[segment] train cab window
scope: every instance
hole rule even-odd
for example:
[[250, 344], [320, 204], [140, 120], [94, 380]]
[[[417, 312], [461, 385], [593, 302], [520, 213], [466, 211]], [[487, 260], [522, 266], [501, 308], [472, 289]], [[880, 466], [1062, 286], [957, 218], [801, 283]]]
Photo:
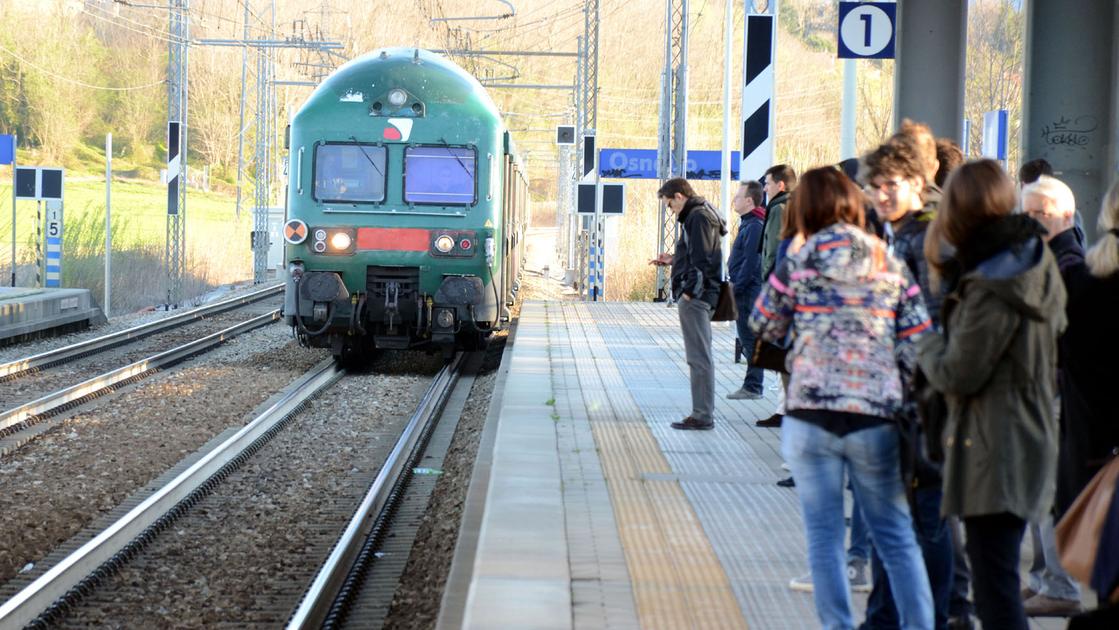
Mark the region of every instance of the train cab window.
[[318, 201], [354, 203], [381, 203], [385, 197], [386, 148], [372, 145], [350, 144], [319, 144], [315, 151], [314, 178], [314, 198]]
[[473, 148], [437, 146], [407, 147], [405, 153], [404, 176], [404, 199], [406, 203], [433, 205], [474, 205], [476, 198], [476, 154]]

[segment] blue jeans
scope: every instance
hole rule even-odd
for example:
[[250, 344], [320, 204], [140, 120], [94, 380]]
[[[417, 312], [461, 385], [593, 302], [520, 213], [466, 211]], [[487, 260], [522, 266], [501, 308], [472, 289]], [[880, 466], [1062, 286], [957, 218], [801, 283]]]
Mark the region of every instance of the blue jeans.
[[1055, 528], [1053, 516], [1046, 514], [1041, 523], [1028, 525], [1032, 540], [1033, 550], [1033, 558], [1028, 583], [1030, 589], [1037, 593], [1053, 598], [1074, 601], [1080, 601], [1080, 592], [1079, 585], [1061, 566], [1055, 540]]
[[[854, 500], [852, 504], [850, 531], [850, 543], [847, 550], [847, 563], [858, 560], [865, 562], [869, 560], [871, 550], [869, 532], [866, 523], [859, 508], [857, 500]], [[849, 480], [848, 489], [852, 489]]]
[[[755, 334], [748, 325], [749, 317], [761, 287], [757, 286], [752, 289], [748, 288], [744, 294], [735, 293], [736, 306], [738, 310], [738, 317], [736, 321], [737, 333], [747, 359], [748, 365], [752, 359], [752, 355], [755, 342]], [[760, 395], [763, 391], [764, 370], [750, 365], [747, 370], [742, 387], [746, 391]]]
[[854, 628], [849, 587], [845, 569], [843, 492], [845, 470], [850, 477], [854, 493], [876, 549], [883, 559], [897, 603], [902, 627], [908, 629], [931, 629], [933, 625], [933, 602], [925, 566], [914, 532], [900, 472], [898, 435], [893, 425], [882, 425], [853, 432], [841, 437], [810, 423], [786, 415], [782, 429], [782, 454], [792, 470], [805, 524], [817, 615], [825, 630], [846, 630]]
[[[954, 584], [954, 550], [947, 521], [941, 517], [940, 510], [943, 493], [940, 487], [916, 489], [914, 498], [916, 535], [926, 565], [933, 598], [935, 614], [935, 627], [939, 630], [946, 630], [949, 614], [949, 605]], [[872, 556], [873, 589], [867, 603], [866, 623], [861, 627], [865, 630], [888, 630], [900, 627], [894, 600], [884, 566], [875, 552]]]

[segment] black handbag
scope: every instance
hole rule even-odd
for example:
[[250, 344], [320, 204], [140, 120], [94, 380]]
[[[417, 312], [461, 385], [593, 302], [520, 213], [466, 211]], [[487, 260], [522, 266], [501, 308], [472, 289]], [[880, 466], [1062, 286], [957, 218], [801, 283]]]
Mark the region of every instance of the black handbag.
[[734, 321], [738, 319], [738, 313], [733, 292], [733, 284], [728, 280], [722, 280], [720, 286], [720, 291], [717, 303], [712, 313], [712, 321]]
[[944, 395], [932, 387], [923, 371], [918, 366], [913, 378], [913, 397], [916, 404], [917, 414], [924, 435], [927, 454], [931, 461], [939, 463], [943, 462], [945, 457], [943, 442], [943, 433], [947, 422], [948, 414], [947, 404]]
[[788, 349], [775, 344], [764, 341], [759, 337], [756, 338], [755, 343], [751, 357], [750, 366], [779, 372], [789, 374], [785, 363], [788, 352]]

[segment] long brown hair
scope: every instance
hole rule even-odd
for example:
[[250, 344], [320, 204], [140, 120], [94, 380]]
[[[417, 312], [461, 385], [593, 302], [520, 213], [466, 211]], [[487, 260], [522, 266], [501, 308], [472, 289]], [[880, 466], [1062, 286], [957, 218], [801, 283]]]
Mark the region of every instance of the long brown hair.
[[797, 231], [801, 232], [806, 238], [836, 223], [847, 223], [862, 228], [865, 224], [865, 210], [863, 194], [845, 174], [830, 166], [811, 169], [802, 175], [790, 204], [791, 214], [790, 220], [796, 222]]
[[781, 218], [781, 223], [779, 236], [782, 240], [794, 238], [797, 234], [800, 228], [796, 217], [798, 210], [796, 198], [798, 197], [796, 189], [790, 195]]
[[983, 159], [966, 163], [951, 173], [946, 181], [936, 217], [925, 239], [924, 249], [926, 258], [932, 268], [938, 273], [942, 271], [947, 260], [940, 250], [945, 242], [957, 250], [957, 255], [966, 254], [976, 233], [999, 218], [1010, 215], [1018, 203], [1015, 186], [1000, 164], [992, 160]]

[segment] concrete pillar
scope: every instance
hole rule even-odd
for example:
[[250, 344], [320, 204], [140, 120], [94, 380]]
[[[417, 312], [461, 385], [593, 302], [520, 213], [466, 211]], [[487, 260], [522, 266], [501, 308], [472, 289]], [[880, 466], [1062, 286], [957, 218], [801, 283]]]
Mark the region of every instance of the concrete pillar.
[[1051, 163], [1057, 175], [1072, 188], [1090, 241], [1095, 239], [1100, 200], [1115, 177], [1119, 155], [1119, 51], [1119, 11], [1114, 0], [1029, 0], [1027, 4], [1025, 79], [1023, 94], [1022, 161], [1043, 157]]
[[967, 32], [967, 0], [899, 0], [897, 4], [897, 40], [895, 77], [894, 121], [895, 129], [904, 117], [928, 124], [937, 137], [961, 138], [964, 110], [964, 96]]

